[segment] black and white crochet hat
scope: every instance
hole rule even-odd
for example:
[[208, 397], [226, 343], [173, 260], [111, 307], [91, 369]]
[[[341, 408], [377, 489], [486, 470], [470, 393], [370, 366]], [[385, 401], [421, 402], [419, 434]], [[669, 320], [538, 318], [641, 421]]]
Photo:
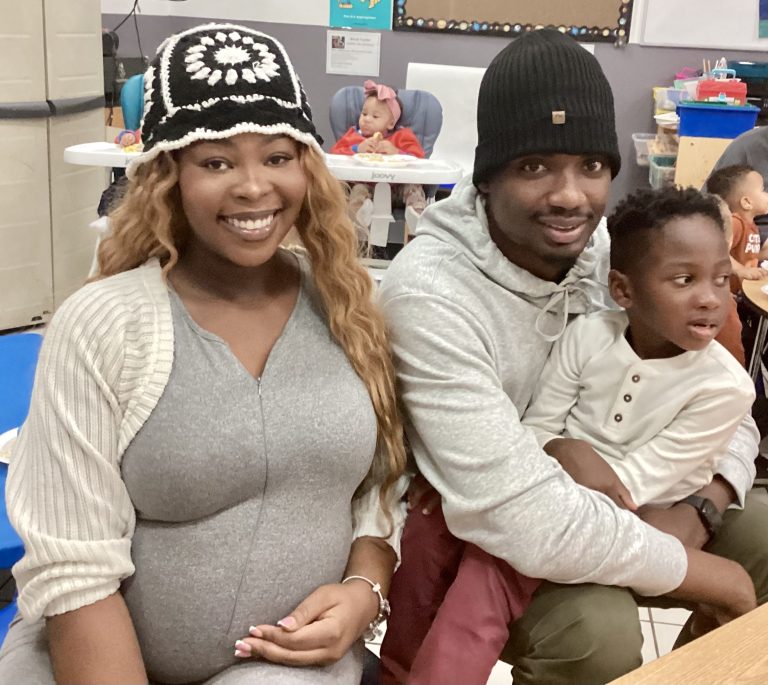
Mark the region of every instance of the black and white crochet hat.
[[144, 110], [141, 128], [144, 153], [129, 163], [127, 175], [132, 176], [138, 166], [152, 159], [161, 152], [180, 149], [196, 141], [222, 139], [241, 133], [284, 134], [321, 152], [322, 140], [316, 132], [305, 93], [283, 46], [275, 39], [256, 30], [233, 24], [206, 24], [171, 36], [161, 44], [144, 77]]

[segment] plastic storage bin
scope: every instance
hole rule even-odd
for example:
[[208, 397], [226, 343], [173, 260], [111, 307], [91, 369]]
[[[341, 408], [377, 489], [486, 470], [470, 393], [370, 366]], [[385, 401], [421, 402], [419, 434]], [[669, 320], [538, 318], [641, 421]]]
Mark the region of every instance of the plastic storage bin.
[[749, 105], [737, 106], [700, 103], [680, 103], [677, 108], [677, 112], [680, 118], [678, 132], [680, 136], [720, 138], [734, 138], [746, 131], [754, 128], [759, 110], [756, 106]]
[[651, 141], [655, 140], [657, 134], [651, 133], [633, 133], [632, 138], [634, 145], [636, 156], [636, 163], [640, 166], [649, 166], [649, 145]]
[[671, 185], [674, 181], [675, 171], [676, 155], [653, 154], [649, 156], [649, 182], [652, 188], [660, 188], [665, 185]]

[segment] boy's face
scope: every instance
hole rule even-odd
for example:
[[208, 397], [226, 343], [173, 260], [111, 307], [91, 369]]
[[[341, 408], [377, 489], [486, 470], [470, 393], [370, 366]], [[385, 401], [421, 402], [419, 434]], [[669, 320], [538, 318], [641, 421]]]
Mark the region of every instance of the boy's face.
[[748, 212], [753, 216], [760, 216], [768, 213], [768, 193], [766, 193], [764, 186], [764, 180], [761, 174], [756, 171], [750, 171], [745, 176], [740, 189], [740, 206], [744, 211]]
[[555, 281], [561, 279], [583, 250], [602, 217], [610, 188], [611, 173], [607, 158], [599, 155], [539, 154], [516, 158], [486, 182], [480, 184], [480, 190], [487, 198], [486, 206], [491, 236], [502, 252], [509, 260], [542, 279]]
[[373, 96], [369, 96], [365, 101], [359, 119], [359, 127], [361, 132], [364, 137], [370, 137], [378, 132], [384, 135], [394, 127], [393, 114], [387, 105]]
[[730, 303], [729, 277], [731, 272], [729, 253], [720, 228], [711, 218], [699, 214], [670, 219], [660, 231], [652, 233], [645, 255], [636, 262], [629, 274], [610, 271], [609, 283], [613, 299], [626, 309], [629, 317], [632, 347], [641, 358], [664, 358], [674, 356], [684, 351], [703, 349], [714, 339], [724, 324]]

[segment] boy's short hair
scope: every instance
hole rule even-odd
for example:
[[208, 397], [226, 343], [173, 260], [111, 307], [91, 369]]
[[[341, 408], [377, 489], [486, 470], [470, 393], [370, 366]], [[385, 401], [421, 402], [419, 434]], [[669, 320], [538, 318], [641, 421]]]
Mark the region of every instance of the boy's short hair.
[[737, 199], [734, 195], [745, 178], [750, 172], [755, 171], [754, 167], [744, 164], [737, 164], [724, 167], [713, 172], [707, 181], [706, 186], [707, 191], [717, 195], [725, 200], [731, 208]]
[[641, 262], [643, 257], [648, 254], [651, 241], [671, 219], [701, 214], [711, 219], [723, 231], [723, 219], [716, 199], [693, 188], [679, 189], [674, 186], [668, 186], [655, 190], [642, 190], [628, 196], [619, 203], [607, 221], [608, 231], [611, 239], [610, 254], [610, 268], [626, 273]]

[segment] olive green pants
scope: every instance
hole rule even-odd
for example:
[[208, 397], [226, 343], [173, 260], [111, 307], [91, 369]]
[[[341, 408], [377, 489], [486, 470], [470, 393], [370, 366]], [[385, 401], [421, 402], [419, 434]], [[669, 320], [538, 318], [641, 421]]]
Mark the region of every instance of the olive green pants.
[[[546, 582], [540, 586], [524, 616], [510, 626], [510, 638], [502, 655], [503, 660], [514, 665], [514, 685], [587, 685], [608, 682], [640, 666], [642, 638], [637, 609], [637, 605], [669, 607], [682, 605], [671, 599], [638, 597], [627, 589], [593, 584], [565, 585]], [[768, 504], [749, 494], [745, 510], [730, 510], [725, 513], [723, 525], [714, 539], [704, 548], [708, 551], [741, 563], [754, 581], [759, 605], [768, 600]], [[683, 644], [690, 639], [689, 628], [686, 624], [675, 646]]]

